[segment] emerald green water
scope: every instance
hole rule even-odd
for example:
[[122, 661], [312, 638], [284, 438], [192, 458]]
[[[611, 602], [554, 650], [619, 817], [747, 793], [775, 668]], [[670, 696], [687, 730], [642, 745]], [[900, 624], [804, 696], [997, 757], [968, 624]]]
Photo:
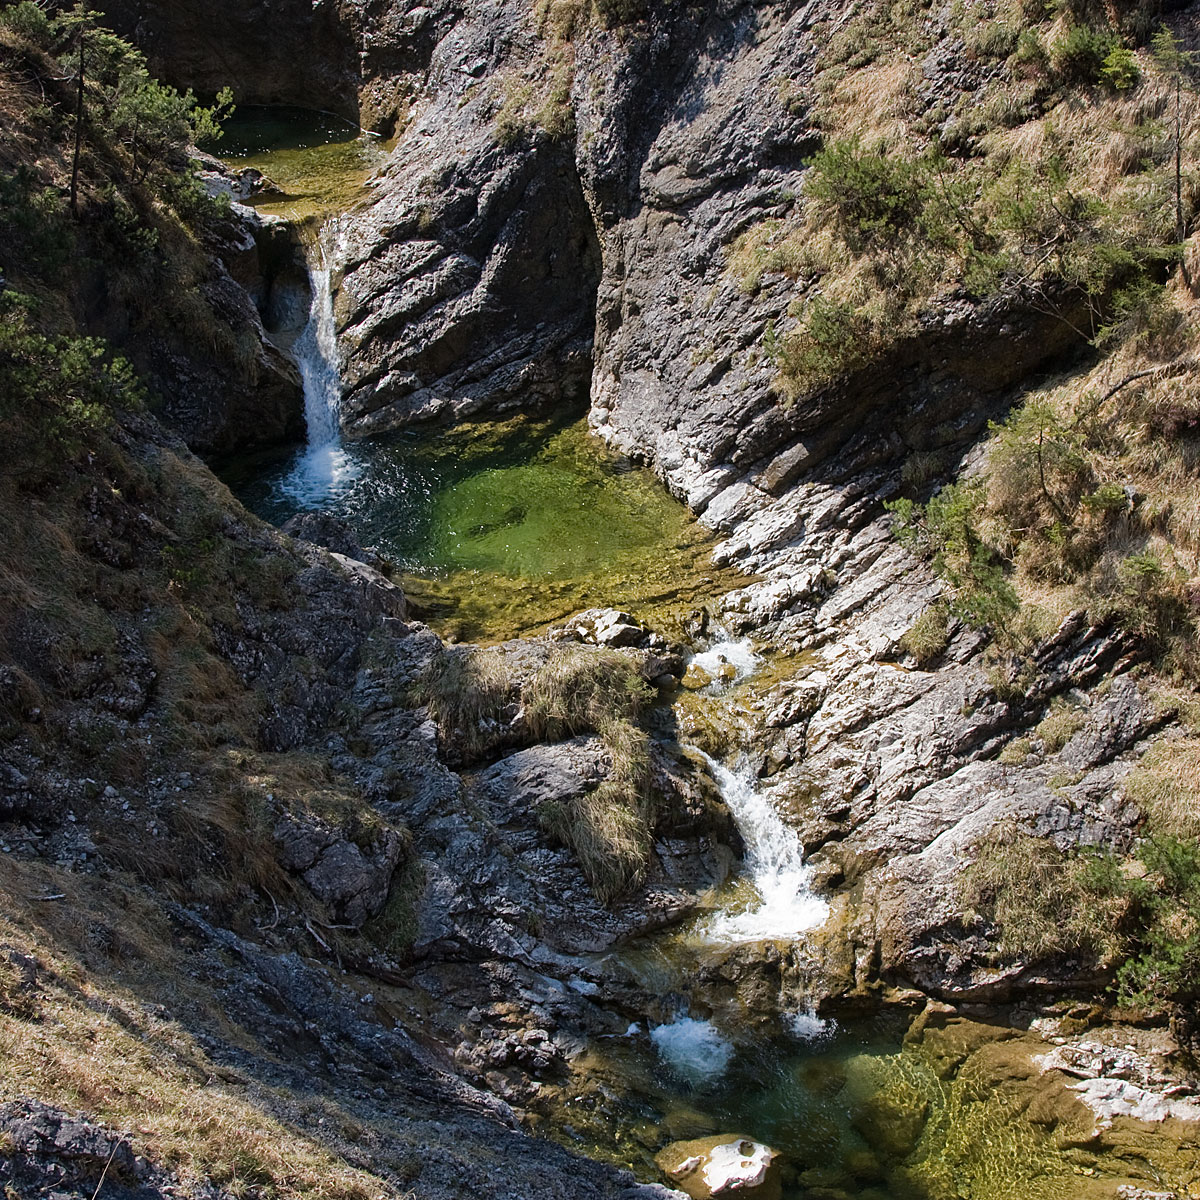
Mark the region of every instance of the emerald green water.
[[349, 522], [365, 545], [374, 546], [395, 565], [418, 612], [448, 636], [464, 640], [498, 640], [537, 629], [587, 607], [604, 605], [632, 609], [645, 619], [674, 606], [698, 602], [746, 581], [744, 576], [714, 571], [708, 558], [712, 539], [648, 472], [614, 456], [588, 432], [583, 421], [483, 423], [450, 431], [412, 431], [389, 437], [239, 462], [223, 475], [249, 509], [279, 525], [300, 510], [325, 510]]
[[285, 217], [297, 223], [311, 218], [320, 219], [347, 211], [362, 199], [364, 182], [381, 159], [383, 147], [378, 140], [360, 132], [356, 126], [334, 115], [297, 108], [248, 106], [238, 108], [224, 126], [224, 136], [216, 143], [203, 147], [236, 169], [253, 168], [263, 173], [275, 186], [249, 201], [261, 211]]
[[1005, 1026], [952, 1018], [943, 1026], [905, 1033], [909, 1018], [896, 1013], [848, 1022], [844, 1030], [831, 1025], [808, 1042], [786, 1029], [721, 1028], [734, 1050], [725, 1070], [710, 1079], [678, 1071], [655, 1054], [643, 1032], [594, 1040], [585, 1059], [577, 1063], [580, 1087], [549, 1121], [567, 1144], [632, 1169], [642, 1178], [656, 1178], [655, 1153], [673, 1142], [729, 1134], [760, 1140], [781, 1154], [782, 1200], [1117, 1200], [1121, 1186], [1190, 1197], [1200, 1179], [1200, 1159], [1193, 1139], [1122, 1118], [1101, 1130], [1062, 1080], [1041, 1076], [1034, 1058], [1050, 1049], [1039, 1037]]

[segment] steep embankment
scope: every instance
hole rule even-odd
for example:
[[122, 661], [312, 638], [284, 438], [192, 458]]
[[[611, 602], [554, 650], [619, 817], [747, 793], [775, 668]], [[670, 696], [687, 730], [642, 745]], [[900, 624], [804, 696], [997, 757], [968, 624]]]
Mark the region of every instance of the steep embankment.
[[[262, 231], [245, 214], [206, 197], [186, 159], [167, 154], [144, 173], [120, 136], [120, 98], [138, 90], [171, 107], [129, 50], [89, 26], [87, 36], [121, 65], [110, 77], [92, 63], [76, 205], [71, 204], [68, 72], [48, 55], [64, 38], [33, 5], [2, 14], [0, 95], [12, 137], [4, 146], [6, 274], [0, 297], [0, 420], [12, 453], [0, 480], [3, 519], [0, 788], [0, 1178], [17, 1193], [93, 1196], [101, 1184], [149, 1195], [403, 1195], [413, 1182], [425, 1196], [642, 1196], [630, 1177], [524, 1135], [506, 1104], [462, 1081], [465, 1072], [524, 1102], [564, 1072], [565, 1052], [588, 1028], [620, 1021], [565, 986], [578, 953], [686, 909], [729, 865], [704, 847], [725, 818], [686, 767], [654, 751], [636, 723], [651, 680], [673, 666], [660, 649], [617, 654], [545, 644], [516, 648], [475, 712], [498, 711], [491, 741], [457, 748], [457, 763], [519, 751], [469, 783], [445, 765], [430, 713], [472, 701], [473, 666], [405, 617], [405, 599], [343, 531], [308, 527], [353, 558], [287, 538], [247, 515], [155, 411], [206, 447], [214, 427], [280, 437], [254, 406], [257, 364], [277, 360], [249, 293], [232, 281], [223, 253], [250, 269]], [[585, 858], [590, 796], [629, 807], [621, 870], [605, 883], [606, 859]], [[625, 889], [621, 905], [602, 907], [581, 880], [576, 843], [598, 891]], [[609, 683], [573, 690], [585, 707], [551, 703], [578, 674]], [[512, 721], [522, 701], [549, 706], [540, 726]], [[651, 852], [652, 831], [676, 831], [671, 854]], [[549, 776], [559, 824], [543, 809]], [[270, 291], [249, 273], [266, 310]]]

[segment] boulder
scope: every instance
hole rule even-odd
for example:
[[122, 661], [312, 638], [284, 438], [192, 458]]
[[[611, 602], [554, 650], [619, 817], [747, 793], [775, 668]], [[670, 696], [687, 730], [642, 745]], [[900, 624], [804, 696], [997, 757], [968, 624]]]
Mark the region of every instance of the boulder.
[[764, 1144], [737, 1134], [722, 1134], [714, 1136], [672, 1143], [659, 1152], [655, 1160], [658, 1166], [694, 1200], [736, 1196], [764, 1200], [778, 1200], [781, 1195], [781, 1175], [778, 1153]]

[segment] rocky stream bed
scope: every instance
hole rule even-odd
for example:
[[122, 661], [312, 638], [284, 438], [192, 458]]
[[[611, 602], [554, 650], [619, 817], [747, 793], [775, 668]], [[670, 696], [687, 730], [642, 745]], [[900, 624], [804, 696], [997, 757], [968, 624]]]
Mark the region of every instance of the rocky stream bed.
[[[813, 3], [666, 5], [633, 34], [598, 25], [573, 45], [569, 139], [529, 123], [512, 139], [496, 134], [506, 101], [545, 84], [544, 40], [522, 5], [268, 1], [260, 9], [288, 35], [261, 47], [241, 6], [219, 4], [233, 72], [251, 100], [326, 105], [387, 133], [387, 144], [353, 152], [307, 197], [302, 169], [274, 197], [302, 196], [293, 221], [248, 207], [262, 180], [211, 161], [210, 182], [238, 199], [221, 257], [260, 315], [263, 338], [297, 358], [308, 404], [308, 445], [220, 461], [217, 470], [244, 503], [288, 534], [283, 540], [220, 494], [219, 537], [288, 568], [286, 597], [257, 580], [215, 627], [213, 654], [268, 705], [255, 729], [261, 754], [315, 756], [374, 816], [365, 830], [330, 809], [288, 812], [249, 757], [238, 770], [269, 830], [271, 873], [317, 899], [329, 921], [264, 890], [222, 923], [220, 903], [162, 901], [183, 974], [204, 981], [219, 1008], [186, 1020], [206, 1056], [276, 1095], [322, 1093], [343, 1107], [337, 1152], [419, 1197], [639, 1197], [732, 1194], [824, 1200], [1179, 1199], [1200, 1188], [1200, 1106], [1191, 1065], [1162, 1022], [1115, 1011], [1094, 964], [1060, 956], [1031, 962], [998, 956], [989, 922], [963, 905], [960, 881], [989, 833], [1008, 826], [1069, 847], [1128, 848], [1141, 819], [1121, 781], [1170, 721], [1128, 636], [1073, 611], [1030, 652], [1023, 687], [1003, 687], [981, 633], [959, 622], [938, 660], [921, 667], [900, 641], [942, 586], [895, 538], [883, 502], [898, 495], [900, 463], [936, 437], [947, 462], [962, 460], [1028, 377], [1062, 359], [1070, 336], [1036, 309], [952, 300], [885, 371], [845, 380], [802, 405], [780, 405], [759, 343], [789, 303], [783, 279], [748, 294], [729, 276], [724, 250], [740, 230], [784, 211], [818, 135], [802, 96], [814, 47], [850, 13]], [[645, 715], [653, 789], [662, 799], [643, 879], [604, 904], [542, 816], [615, 780], [616, 754], [597, 730], [538, 737], [523, 711], [523, 690], [564, 647], [588, 656], [616, 650], [655, 700]], [[170, 770], [129, 786], [68, 778], [29, 736], [4, 759], [4, 853], [89, 878], [109, 868], [103, 829], [133, 807], [149, 841], [177, 835], [189, 795], [204, 805], [208, 781]], [[8, 1185], [81, 1196], [115, 1162], [112, 1195], [167, 1196], [183, 1185], [173, 1167], [125, 1152], [99, 1124], [28, 1099], [0, 1106]], [[168, 78], [210, 86], [211, 6], [114, 3], [104, 7], [137, 33]], [[485, 644], [509, 691], [461, 737], [448, 736], [420, 688]], [[148, 742], [160, 696], [151, 662], [128, 649], [116, 674], [80, 691], [72, 717], [101, 708]], [[1060, 696], [1079, 716], [1068, 738], [1051, 746], [1034, 731]], [[924, 66], [932, 90], [968, 87], [978, 66], [939, 59]], [[106, 547], [163, 537], [107, 516]], [[748, 1181], [734, 1190], [698, 1180], [714, 1157]], [[172, 434], [136, 434], [198, 470]], [[30, 994], [60, 981], [31, 961]], [[287, 1118], [322, 1138], [315, 1107]]]

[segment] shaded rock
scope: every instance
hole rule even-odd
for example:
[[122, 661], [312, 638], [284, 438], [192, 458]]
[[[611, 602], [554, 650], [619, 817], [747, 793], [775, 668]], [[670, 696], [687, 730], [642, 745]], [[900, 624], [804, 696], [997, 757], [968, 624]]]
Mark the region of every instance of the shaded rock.
[[323, 850], [314, 865], [304, 871], [303, 878], [318, 898], [328, 906], [337, 920], [358, 927], [381, 909], [386, 901], [392, 875], [404, 852], [404, 841], [396, 832], [387, 830], [368, 853], [349, 841], [340, 840]]
[[324, 548], [339, 555], [381, 571], [386, 564], [386, 560], [372, 550], [363, 547], [352, 527], [345, 521], [327, 512], [319, 511], [297, 513], [281, 526], [281, 532]]

